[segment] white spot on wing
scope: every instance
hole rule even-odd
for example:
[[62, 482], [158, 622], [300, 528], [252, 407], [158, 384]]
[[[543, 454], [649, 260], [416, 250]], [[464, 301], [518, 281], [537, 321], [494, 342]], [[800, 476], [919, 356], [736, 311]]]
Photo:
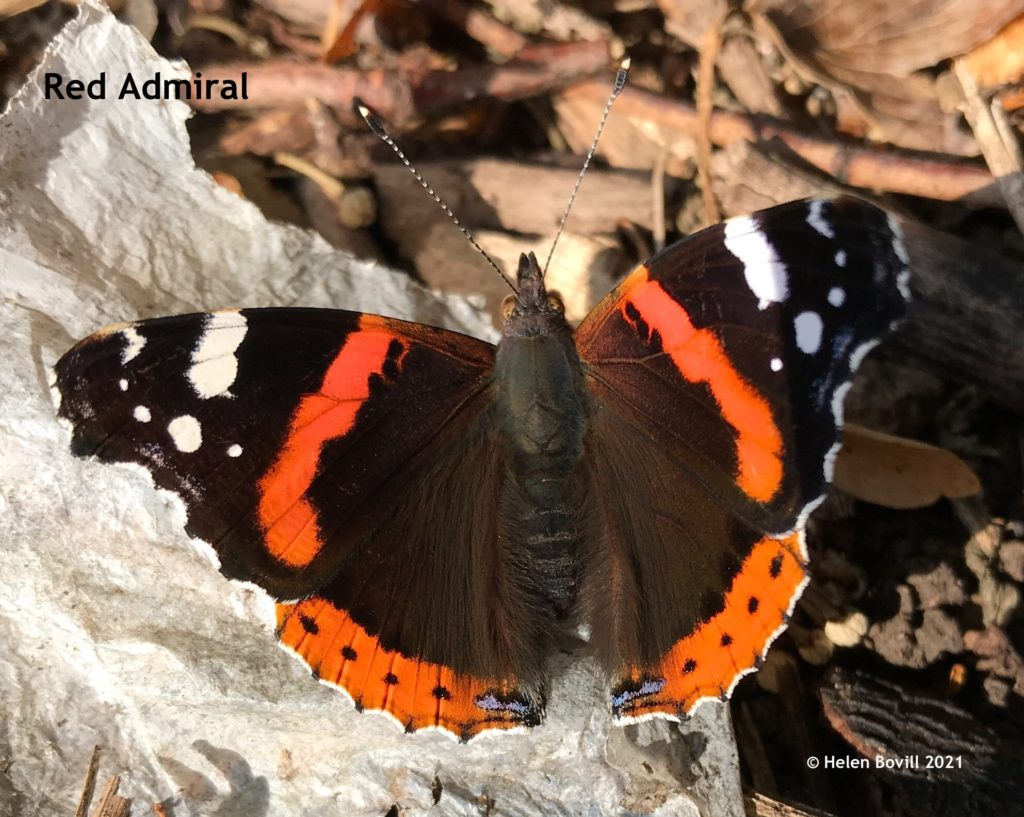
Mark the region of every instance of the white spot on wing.
[[227, 454], [229, 457], [236, 458], [241, 455], [243, 450], [241, 446], [237, 444], [232, 444], [227, 450]]
[[[852, 386], [852, 379], [839, 385], [834, 392], [832, 400], [832, 409], [837, 428], [841, 430], [843, 423], [843, 411], [845, 398]], [[842, 444], [837, 440], [826, 453], [823, 462], [823, 471], [826, 483], [831, 484], [834, 478], [835, 462]], [[856, 367], [851, 366], [851, 379]], [[804, 512], [809, 516], [809, 511]]]
[[744, 267], [744, 275], [748, 286], [759, 299], [759, 309], [765, 309], [769, 304], [785, 301], [788, 296], [788, 285], [786, 269], [765, 234], [750, 216], [731, 219], [724, 224], [724, 241], [728, 250], [741, 261]]
[[799, 349], [809, 355], [814, 354], [820, 349], [823, 330], [823, 321], [817, 312], [806, 311], [797, 315], [793, 322], [796, 334], [796, 342]]
[[826, 219], [823, 212], [825, 201], [821, 200], [810, 201], [807, 223], [820, 234], [829, 239], [834, 238], [835, 234], [833, 227]]
[[837, 250], [835, 257], [835, 262], [838, 267], [845, 267], [847, 259], [847, 254], [845, 250]]
[[864, 358], [880, 341], [879, 339], [872, 339], [864, 343], [852, 352], [850, 358], [850, 366], [851, 372], [855, 372], [861, 364]]
[[123, 378], [119, 380], [119, 387], [122, 392], [128, 391], [128, 381]]
[[52, 367], [48, 371], [49, 378], [48, 383], [52, 403], [56, 411], [59, 412], [62, 404], [62, 395], [57, 384], [57, 376], [56, 372]]
[[910, 261], [904, 240], [902, 228], [896, 219], [890, 214], [887, 218], [893, 240], [893, 250], [905, 268], [897, 274], [897, 286], [904, 300], [910, 302], [911, 294], [909, 287], [909, 267]]
[[226, 394], [236, 378], [238, 369], [238, 360], [235, 353], [245, 337], [247, 329], [246, 318], [238, 311], [213, 312], [207, 317], [202, 334], [192, 355], [192, 364], [187, 373], [188, 378], [198, 396], [204, 399]]
[[197, 419], [190, 415], [183, 415], [173, 419], [168, 425], [167, 429], [177, 449], [185, 453], [191, 453], [197, 450], [201, 446], [202, 440], [201, 427]]
[[888, 224], [893, 237], [893, 249], [897, 256], [905, 265], [909, 266], [909, 258], [904, 241], [902, 228], [893, 216], [890, 213], [887, 217]]
[[145, 405], [139, 405], [134, 408], [133, 415], [138, 422], [145, 423], [150, 422], [152, 418], [150, 410]]
[[773, 372], [777, 372], [782, 370], [783, 366], [783, 361], [777, 357], [773, 357], [770, 362], [770, 367]]
[[841, 287], [832, 287], [829, 292], [827, 297], [830, 304], [835, 307], [841, 306], [845, 301], [846, 293]]
[[904, 300], [908, 302], [912, 300], [911, 292], [909, 287], [910, 269], [903, 269], [897, 276], [897, 286]]
[[139, 334], [134, 326], [129, 326], [121, 330], [121, 333], [126, 342], [126, 346], [122, 351], [122, 364], [126, 364], [135, 358], [140, 354], [146, 343], [146, 339]]

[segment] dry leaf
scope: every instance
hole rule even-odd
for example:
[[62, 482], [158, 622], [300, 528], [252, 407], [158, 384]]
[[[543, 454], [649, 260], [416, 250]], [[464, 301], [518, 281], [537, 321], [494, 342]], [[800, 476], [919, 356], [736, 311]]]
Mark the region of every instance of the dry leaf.
[[1024, 12], [1023, 0], [905, 0], [900, 4], [887, 0], [757, 0], [752, 10], [764, 15], [774, 22], [790, 46], [827, 73], [837, 70], [904, 77], [949, 58], [963, 54], [992, 38], [1001, 28]]
[[981, 485], [974, 473], [959, 457], [945, 450], [923, 443], [871, 430], [848, 423], [843, 431], [843, 446], [835, 464], [835, 483], [837, 487], [859, 499], [887, 507], [899, 509], [926, 507], [943, 497], [962, 498], [980, 493]]
[[931, 78], [913, 73], [975, 48], [1024, 11], [1024, 0], [910, 0], [896, 5], [885, 0], [758, 0], [751, 9], [761, 33], [771, 38], [802, 75], [837, 92], [841, 119], [849, 130], [911, 148], [971, 155], [976, 152], [969, 137], [957, 130], [955, 116], [942, 113]]

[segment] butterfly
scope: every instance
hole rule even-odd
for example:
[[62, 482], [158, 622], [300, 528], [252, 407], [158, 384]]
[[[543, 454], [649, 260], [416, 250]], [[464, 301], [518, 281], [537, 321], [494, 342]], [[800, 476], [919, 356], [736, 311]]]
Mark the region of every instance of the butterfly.
[[178, 493], [188, 510], [187, 533], [212, 547], [224, 576], [256, 584], [276, 599], [277, 636], [323, 682], [345, 691], [360, 709], [389, 712], [407, 731], [436, 727], [466, 740], [486, 730], [534, 726], [544, 718], [547, 659], [558, 627], [585, 625], [590, 651], [611, 682], [609, 707], [620, 720], [686, 717], [703, 699], [726, 699], [741, 677], [759, 667], [809, 580], [805, 525], [831, 479], [840, 437], [843, 400], [861, 358], [902, 319], [909, 296], [907, 255], [895, 220], [871, 204], [848, 197], [790, 203], [715, 225], [662, 250], [630, 274], [573, 330], [533, 255], [522, 255], [498, 346], [454, 332], [380, 316], [333, 309], [241, 309], [138, 321], [103, 329], [75, 345], [54, 367], [58, 416], [71, 426], [73, 453], [145, 466], [158, 487]]

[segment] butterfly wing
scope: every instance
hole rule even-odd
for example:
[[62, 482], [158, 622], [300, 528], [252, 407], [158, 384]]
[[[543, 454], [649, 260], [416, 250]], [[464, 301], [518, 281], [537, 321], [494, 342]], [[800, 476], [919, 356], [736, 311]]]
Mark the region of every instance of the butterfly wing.
[[187, 506], [187, 532], [213, 547], [225, 576], [258, 584], [278, 600], [278, 629], [281, 641], [305, 659], [318, 677], [344, 688], [363, 708], [389, 711], [410, 729], [437, 725], [465, 738], [483, 729], [535, 723], [541, 716], [536, 685], [520, 688], [518, 673], [540, 676], [531, 653], [518, 645], [515, 633], [494, 623], [528, 619], [513, 577], [502, 571], [503, 535], [496, 510], [502, 487], [504, 452], [493, 431], [491, 385], [493, 346], [462, 335], [400, 321], [335, 310], [255, 309], [164, 318], [113, 327], [79, 342], [55, 367], [59, 415], [71, 425], [73, 451], [107, 461], [136, 463], [148, 469], [157, 486], [176, 492]]
[[[603, 511], [584, 562], [584, 603], [604, 665], [620, 674], [612, 699], [616, 714], [634, 717], [652, 713], [684, 716], [705, 696], [726, 697], [739, 677], [759, 664], [772, 639], [782, 630], [807, 580], [803, 525], [831, 479], [840, 433], [842, 402], [853, 372], [867, 350], [903, 316], [907, 290], [906, 256], [898, 232], [883, 211], [851, 198], [784, 205], [707, 229], [659, 253], [625, 279], [578, 328], [576, 338], [593, 407], [587, 466]], [[613, 587], [615, 604], [600, 597]]]

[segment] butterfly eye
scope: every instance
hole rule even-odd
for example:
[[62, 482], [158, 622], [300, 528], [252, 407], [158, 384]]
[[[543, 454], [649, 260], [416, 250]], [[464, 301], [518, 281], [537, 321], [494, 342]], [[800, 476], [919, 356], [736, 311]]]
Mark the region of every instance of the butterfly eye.
[[552, 291], [547, 294], [547, 305], [551, 308], [560, 313], [564, 313], [565, 309], [564, 303], [559, 293], [555, 291]]
[[501, 312], [503, 320], [508, 320], [516, 306], [517, 298], [515, 294], [510, 294], [505, 296], [501, 305]]

